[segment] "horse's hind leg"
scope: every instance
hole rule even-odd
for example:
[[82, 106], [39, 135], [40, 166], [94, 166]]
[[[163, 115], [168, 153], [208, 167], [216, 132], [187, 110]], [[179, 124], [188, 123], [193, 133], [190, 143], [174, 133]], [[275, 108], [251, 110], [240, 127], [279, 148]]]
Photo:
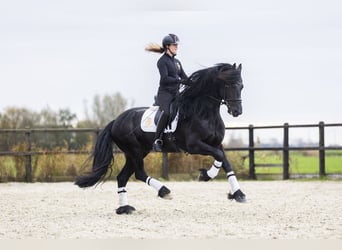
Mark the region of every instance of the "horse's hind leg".
[[170, 190], [159, 181], [147, 175], [147, 174], [144, 169], [144, 166], [143, 157], [141, 158], [137, 158], [136, 160], [135, 171], [135, 175], [136, 179], [137, 179], [144, 182], [148, 185], [152, 187], [158, 192], [158, 196], [165, 199], [170, 199], [172, 198], [170, 194], [171, 192]]
[[136, 210], [135, 209], [135, 208], [129, 205], [128, 204], [126, 185], [130, 177], [134, 172], [134, 164], [130, 158], [126, 156], [126, 162], [123, 168], [117, 177], [118, 190], [119, 200], [119, 208], [115, 210], [117, 214], [129, 214]]

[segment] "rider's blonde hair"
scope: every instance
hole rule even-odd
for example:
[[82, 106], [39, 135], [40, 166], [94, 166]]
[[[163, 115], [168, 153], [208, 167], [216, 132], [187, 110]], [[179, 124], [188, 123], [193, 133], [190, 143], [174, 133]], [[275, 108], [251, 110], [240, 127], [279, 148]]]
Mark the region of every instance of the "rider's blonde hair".
[[163, 47], [158, 44], [154, 43], [150, 43], [146, 48], [145, 46], [145, 50], [151, 52], [159, 53], [163, 53], [165, 51]]

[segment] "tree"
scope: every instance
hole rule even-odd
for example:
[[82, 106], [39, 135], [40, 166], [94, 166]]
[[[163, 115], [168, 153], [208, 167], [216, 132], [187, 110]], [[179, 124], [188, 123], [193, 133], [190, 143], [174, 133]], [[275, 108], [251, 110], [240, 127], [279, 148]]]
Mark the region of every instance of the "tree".
[[[37, 113], [31, 111], [25, 108], [9, 107], [5, 109], [4, 113], [2, 113], [0, 121], [0, 128], [7, 129], [21, 129], [29, 127], [33, 127], [36, 122], [39, 121], [39, 117]], [[13, 146], [24, 142], [25, 140], [24, 134], [2, 133], [0, 135], [0, 149], [5, 151], [10, 150]]]
[[57, 117], [57, 113], [49, 108], [50, 107], [45, 107], [47, 108], [42, 109], [39, 114], [40, 118], [39, 123], [35, 125], [39, 127], [56, 127], [58, 122], [57, 123], [58, 118]]
[[0, 128], [11, 129], [16, 129], [29, 127], [33, 127], [39, 120], [39, 115], [36, 113], [29, 110], [25, 108], [21, 108], [10, 107], [6, 108], [4, 113], [2, 114], [0, 122]]
[[95, 95], [93, 100], [92, 107], [92, 111], [91, 115], [89, 115], [86, 107], [86, 114], [87, 120], [92, 121], [93, 121], [95, 125], [99, 127], [103, 127], [109, 122], [114, 119], [122, 112], [126, 109], [127, 105], [127, 101], [122, 97], [120, 93], [119, 94], [118, 92], [111, 95], [107, 94], [102, 97], [98, 95]]
[[[0, 129], [20, 129], [27, 128], [31, 129], [36, 128], [69, 128], [73, 126], [77, 116], [67, 108], [61, 109], [56, 112], [48, 107], [44, 108], [39, 112], [37, 112], [24, 108], [9, 107], [0, 113]], [[79, 121], [76, 126], [80, 128], [86, 128], [97, 127], [102, 128], [110, 121], [114, 119], [122, 112], [126, 109], [127, 101], [122, 97], [120, 93], [115, 93], [111, 95], [108, 94], [103, 96], [95, 95], [93, 101], [91, 108], [92, 112], [90, 116], [86, 111], [86, 119], [83, 121]], [[55, 133], [51, 133], [47, 131], [38, 132], [36, 131], [29, 136], [33, 147], [37, 147], [47, 149], [52, 149], [58, 147], [63, 147], [67, 144], [68, 149], [79, 149], [85, 146], [89, 140], [93, 136], [86, 133], [77, 134], [77, 133], [59, 131]], [[0, 150], [9, 151], [13, 146], [21, 143], [25, 143], [25, 133], [0, 133]]]
[[60, 125], [64, 127], [72, 127], [72, 122], [77, 118], [76, 114], [71, 113], [71, 111], [67, 108], [65, 109], [60, 109], [58, 114], [58, 118], [59, 124]]

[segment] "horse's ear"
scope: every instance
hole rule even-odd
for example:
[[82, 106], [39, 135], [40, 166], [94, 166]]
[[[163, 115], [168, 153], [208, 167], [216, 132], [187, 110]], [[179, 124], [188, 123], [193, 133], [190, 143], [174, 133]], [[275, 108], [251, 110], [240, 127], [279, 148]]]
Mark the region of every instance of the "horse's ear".
[[242, 68], [242, 64], [240, 63], [238, 66], [237, 70], [241, 72]]
[[232, 65], [233, 69], [236, 69], [236, 63], [235, 63]]

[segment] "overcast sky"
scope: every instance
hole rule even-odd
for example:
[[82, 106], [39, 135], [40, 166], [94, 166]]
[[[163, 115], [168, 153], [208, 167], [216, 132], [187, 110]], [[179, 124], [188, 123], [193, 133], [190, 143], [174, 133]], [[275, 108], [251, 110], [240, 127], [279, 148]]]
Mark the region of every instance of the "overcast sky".
[[160, 55], [146, 52], [143, 48], [150, 42], [161, 43], [162, 38], [169, 33], [176, 33], [181, 39], [178, 56], [188, 74], [216, 63], [243, 63], [242, 75], [245, 87], [242, 94], [244, 114], [237, 118], [229, 117], [222, 106], [225, 122], [234, 124], [283, 123], [295, 123], [342, 122], [341, 110], [342, 88], [342, 5], [340, 1], [326, 0], [307, 0], [268, 1], [264, 0], [226, 1], [220, 0], [192, 1], [174, 0], [170, 1], [66, 0], [51, 1], [43, 0], [0, 0], [0, 112], [10, 106], [29, 108], [38, 111], [47, 106], [54, 110], [67, 107], [81, 119], [84, 115], [85, 101], [91, 102], [95, 94], [103, 95], [119, 92], [135, 106], [150, 106], [158, 86], [159, 76], [156, 63]]

